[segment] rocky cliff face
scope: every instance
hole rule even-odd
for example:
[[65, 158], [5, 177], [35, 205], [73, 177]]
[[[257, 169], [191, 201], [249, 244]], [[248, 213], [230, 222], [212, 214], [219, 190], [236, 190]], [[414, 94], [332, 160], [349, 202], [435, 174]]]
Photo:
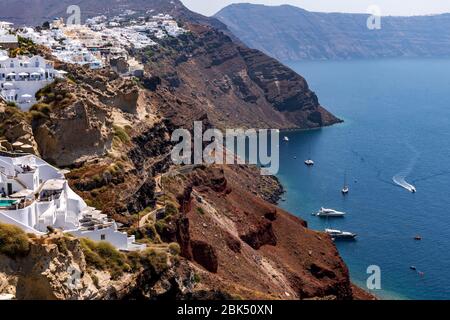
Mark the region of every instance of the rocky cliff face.
[[166, 179], [166, 188], [176, 201], [180, 209], [178, 214], [164, 221], [173, 225], [162, 236], [180, 243], [182, 256], [200, 266], [201, 284], [219, 287], [237, 297], [256, 299], [306, 299], [311, 298], [334, 299], [355, 299], [348, 276], [348, 271], [330, 238], [324, 234], [308, 230], [305, 222], [264, 201], [259, 194], [257, 186], [268, 185], [267, 177], [261, 177], [256, 169], [247, 167], [205, 167], [194, 169], [191, 173], [177, 175]]
[[225, 8], [214, 16], [220, 20], [241, 40], [250, 47], [260, 50], [269, 55], [283, 61], [338, 59], [382, 58], [403, 57], [450, 57], [450, 36], [448, 30], [450, 26], [450, 14], [430, 16], [404, 17], [382, 17], [380, 30], [371, 30], [367, 28], [368, 14], [312, 13], [293, 6], [267, 6], [247, 4], [235, 4]]
[[[0, 144], [3, 151], [10, 151], [19, 150], [39, 155], [38, 147], [33, 134], [32, 128], [25, 114], [24, 114], [15, 106], [8, 105], [1, 100], [0, 101], [0, 138]], [[26, 148], [12, 147], [15, 142], [19, 142], [27, 147]]]
[[233, 42], [231, 38], [219, 31], [210, 27], [190, 24], [191, 34], [175, 39], [164, 41], [159, 49], [141, 53], [141, 58], [146, 64], [148, 72], [153, 78], [153, 82], [149, 79], [149, 86], [157, 81], [157, 89], [169, 91], [176, 95], [178, 103], [173, 109], [169, 108], [161, 110], [166, 117], [177, 118], [178, 124], [190, 123], [201, 115], [206, 114], [211, 124], [223, 128], [245, 127], [264, 128], [311, 128], [330, 125], [340, 121], [320, 106], [317, 96], [311, 91], [303, 78], [288, 68], [258, 51], [249, 49]]

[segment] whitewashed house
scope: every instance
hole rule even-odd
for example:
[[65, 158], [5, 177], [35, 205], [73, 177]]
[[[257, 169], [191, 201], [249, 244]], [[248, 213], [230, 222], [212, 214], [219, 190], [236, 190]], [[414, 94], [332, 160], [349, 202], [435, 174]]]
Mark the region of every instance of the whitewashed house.
[[130, 237], [125, 233], [118, 231], [116, 222], [94, 208], [88, 206], [69, 186], [64, 176], [64, 172], [50, 165], [41, 159], [33, 155], [12, 154], [3, 152], [0, 155], [0, 222], [17, 226], [26, 232], [41, 235], [45, 234], [49, 227], [56, 228], [78, 237], [87, 238], [96, 241], [107, 241], [120, 250], [131, 251], [144, 249], [145, 245], [135, 243], [134, 236]]
[[18, 46], [18, 39], [17, 35], [10, 33], [12, 23], [11, 23], [0, 21], [0, 49], [10, 49], [17, 48]]
[[51, 83], [57, 78], [63, 77], [64, 72], [55, 70], [52, 62], [44, 59], [43, 57], [35, 55], [31, 57], [21, 56], [15, 58], [11, 58], [3, 52], [3, 55], [0, 51], [0, 94], [5, 101], [15, 103], [25, 110], [29, 109], [36, 102], [35, 95], [40, 89]]

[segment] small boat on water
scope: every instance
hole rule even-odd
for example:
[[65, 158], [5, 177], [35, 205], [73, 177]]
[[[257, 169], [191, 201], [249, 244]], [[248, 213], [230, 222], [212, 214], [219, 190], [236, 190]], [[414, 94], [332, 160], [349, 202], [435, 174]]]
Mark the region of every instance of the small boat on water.
[[410, 269], [415, 271], [418, 269], [414, 266], [410, 266]]
[[346, 186], [342, 189], [341, 193], [345, 195], [349, 193], [349, 187]]
[[337, 211], [333, 209], [321, 208], [319, 211], [319, 212], [312, 214], [319, 217], [341, 217], [345, 216], [346, 213], [344, 212]]
[[345, 174], [344, 181], [344, 185], [341, 191], [343, 195], [347, 195], [349, 192], [349, 187], [347, 183], [347, 179]]
[[358, 236], [356, 234], [349, 232], [339, 230], [331, 229], [325, 229], [325, 232], [332, 237], [333, 240], [356, 240], [354, 239]]
[[418, 235], [414, 237], [414, 240], [418, 241], [422, 240], [422, 237]]
[[312, 160], [311, 153], [311, 146], [309, 146], [308, 159], [304, 161], [305, 165], [311, 167], [309, 166], [314, 166], [315, 162]]
[[289, 138], [286, 136], [284, 136], [284, 141], [287, 142], [289, 141]]

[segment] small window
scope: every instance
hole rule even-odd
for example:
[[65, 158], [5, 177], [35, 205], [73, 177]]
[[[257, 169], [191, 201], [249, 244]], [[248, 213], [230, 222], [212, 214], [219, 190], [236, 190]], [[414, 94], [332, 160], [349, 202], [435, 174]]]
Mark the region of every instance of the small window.
[[106, 235], [105, 234], [101, 234], [101, 241], [107, 240], [106, 239]]

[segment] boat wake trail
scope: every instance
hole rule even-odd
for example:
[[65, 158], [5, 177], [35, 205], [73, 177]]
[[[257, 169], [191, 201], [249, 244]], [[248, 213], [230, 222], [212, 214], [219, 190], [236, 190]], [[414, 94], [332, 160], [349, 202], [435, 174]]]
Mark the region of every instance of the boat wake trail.
[[400, 175], [397, 175], [393, 177], [393, 182], [397, 185], [409, 191], [410, 192], [416, 192], [416, 190], [415, 186], [407, 182], [404, 177]]
[[407, 143], [408, 148], [411, 149], [414, 154], [414, 155], [411, 159], [407, 167], [396, 175], [392, 179], [395, 184], [405, 189], [410, 192], [415, 193], [416, 191], [416, 187], [410, 183], [407, 182], [406, 179], [413, 169], [419, 157], [419, 152], [409, 143]]

